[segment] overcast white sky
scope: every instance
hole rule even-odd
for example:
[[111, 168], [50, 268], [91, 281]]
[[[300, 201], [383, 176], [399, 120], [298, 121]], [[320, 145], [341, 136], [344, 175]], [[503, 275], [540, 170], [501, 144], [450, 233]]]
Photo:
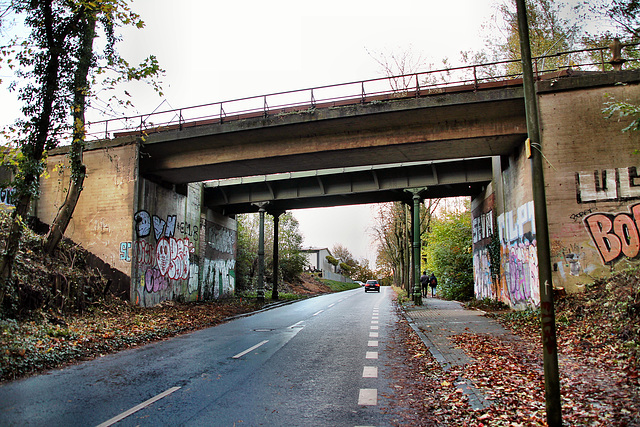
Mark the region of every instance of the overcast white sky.
[[[411, 50], [416, 58], [420, 56], [439, 67], [442, 58], [447, 57], [456, 64], [460, 51], [482, 49], [481, 26], [487, 23], [495, 10], [493, 4], [507, 0], [396, 0], [392, 2], [375, 0], [325, 0], [321, 2], [298, 0], [228, 0], [222, 1], [200, 0], [138, 0], [133, 2], [133, 9], [142, 15], [147, 27], [143, 30], [126, 32], [119, 49], [123, 56], [137, 62], [150, 54], [155, 54], [166, 73], [163, 79], [164, 97], [160, 98], [150, 90], [136, 92], [133, 100], [139, 113], [146, 113], [157, 109], [177, 108], [267, 93], [380, 77], [383, 72], [369, 53], [391, 55]], [[369, 206], [305, 210], [295, 212], [308, 246], [332, 247], [336, 243], [344, 245], [358, 258], [369, 258], [373, 267], [375, 253], [369, 233], [371, 210]], [[0, 73], [4, 81], [0, 88], [0, 125], [8, 124], [16, 117], [19, 106], [7, 89], [11, 77], [4, 68]]]

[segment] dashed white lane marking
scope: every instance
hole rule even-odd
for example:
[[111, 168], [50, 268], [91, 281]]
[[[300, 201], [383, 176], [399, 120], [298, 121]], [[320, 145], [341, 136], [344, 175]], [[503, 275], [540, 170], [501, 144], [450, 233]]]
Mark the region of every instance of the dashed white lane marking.
[[302, 320], [288, 327], [291, 329], [299, 327], [303, 327], [302, 326], [301, 324], [305, 321]]
[[378, 368], [374, 366], [365, 366], [363, 370], [363, 378], [377, 378], [378, 376]]
[[256, 349], [265, 344], [268, 342], [269, 342], [269, 340], [265, 340], [251, 347], [244, 351], [233, 356], [232, 357], [232, 358], [237, 359]]
[[313, 314], [313, 316], [316, 316], [322, 313], [324, 310], [319, 310], [319, 311]]
[[108, 427], [118, 422], [136, 412], [167, 396], [176, 391], [182, 387], [173, 387], [169, 389], [126, 411], [106, 421], [97, 427]]
[[370, 338], [377, 338], [379, 337], [379, 333], [377, 332], [370, 332], [369, 335]]
[[372, 316], [372, 320], [377, 320], [380, 318], [378, 316], [374, 315]]
[[371, 347], [378, 347], [378, 341], [376, 340], [371, 340], [369, 341], [368, 342], [368, 346]]
[[366, 354], [365, 358], [368, 359], [378, 359], [378, 352], [376, 351], [367, 351]]
[[327, 307], [330, 308], [334, 306], [336, 304], [334, 303], [331, 304]]
[[372, 319], [371, 324], [377, 324], [380, 322], [377, 320], [373, 320]]
[[375, 325], [376, 326], [370, 326], [370, 329], [373, 330], [379, 330], [379, 326]]
[[377, 389], [360, 389], [358, 403], [360, 405], [377, 405]]

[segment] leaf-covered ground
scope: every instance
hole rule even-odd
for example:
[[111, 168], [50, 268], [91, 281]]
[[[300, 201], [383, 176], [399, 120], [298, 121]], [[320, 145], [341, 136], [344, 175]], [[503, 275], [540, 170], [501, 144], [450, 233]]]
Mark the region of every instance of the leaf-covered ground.
[[256, 306], [253, 302], [237, 299], [227, 300], [217, 303], [181, 303], [167, 302], [152, 308], [137, 307], [114, 298], [81, 315], [70, 315], [62, 317], [50, 316], [46, 319], [35, 321], [0, 320], [0, 381], [10, 380], [75, 361], [84, 360], [119, 351], [131, 347], [167, 338], [186, 332], [218, 324], [230, 317], [255, 310]]
[[[395, 341], [389, 348], [404, 356], [405, 363], [395, 369], [395, 386], [397, 391], [394, 403], [388, 410], [395, 415], [397, 426], [529, 426], [546, 425], [546, 418], [540, 330], [537, 313], [532, 311], [494, 314], [496, 318], [522, 338], [516, 341], [505, 341], [494, 337], [467, 333], [453, 337], [454, 343], [475, 359], [474, 363], [444, 372], [414, 332], [403, 322], [396, 328]], [[638, 338], [640, 334], [640, 281], [636, 271], [618, 274], [607, 281], [600, 281], [586, 287], [583, 293], [570, 295], [557, 301], [556, 308], [563, 423], [568, 426], [640, 426], [640, 383], [638, 379]], [[473, 410], [458, 384], [466, 378], [487, 397], [487, 409]]]

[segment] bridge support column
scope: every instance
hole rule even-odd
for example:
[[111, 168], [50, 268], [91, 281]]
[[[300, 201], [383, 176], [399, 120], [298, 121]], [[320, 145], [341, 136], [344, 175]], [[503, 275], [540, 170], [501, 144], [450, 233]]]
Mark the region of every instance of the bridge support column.
[[412, 198], [413, 200], [412, 218], [413, 238], [413, 249], [412, 264], [413, 268], [412, 281], [414, 286], [413, 289], [413, 299], [415, 305], [422, 305], [422, 293], [420, 281], [420, 254], [421, 250], [420, 215], [420, 205], [421, 199], [419, 190], [414, 190]]
[[279, 298], [278, 288], [279, 274], [279, 237], [278, 239], [279, 231], [279, 217], [285, 212], [280, 211], [276, 212], [272, 212], [274, 220], [274, 230], [273, 253], [273, 279], [272, 300], [278, 300]]
[[266, 204], [261, 204], [259, 207], [259, 232], [258, 255], [258, 272], [257, 295], [257, 299], [258, 303], [264, 303], [265, 299], [264, 290], [264, 271], [265, 273], [264, 257], [265, 253], [264, 246], [265, 239], [264, 238], [264, 222], [265, 218]]

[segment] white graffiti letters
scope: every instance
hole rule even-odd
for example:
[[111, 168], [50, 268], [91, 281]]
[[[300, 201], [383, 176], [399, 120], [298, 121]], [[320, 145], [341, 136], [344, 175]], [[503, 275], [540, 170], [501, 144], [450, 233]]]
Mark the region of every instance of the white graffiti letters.
[[640, 198], [640, 178], [636, 167], [623, 168], [576, 172], [577, 199], [578, 203], [582, 203]]

